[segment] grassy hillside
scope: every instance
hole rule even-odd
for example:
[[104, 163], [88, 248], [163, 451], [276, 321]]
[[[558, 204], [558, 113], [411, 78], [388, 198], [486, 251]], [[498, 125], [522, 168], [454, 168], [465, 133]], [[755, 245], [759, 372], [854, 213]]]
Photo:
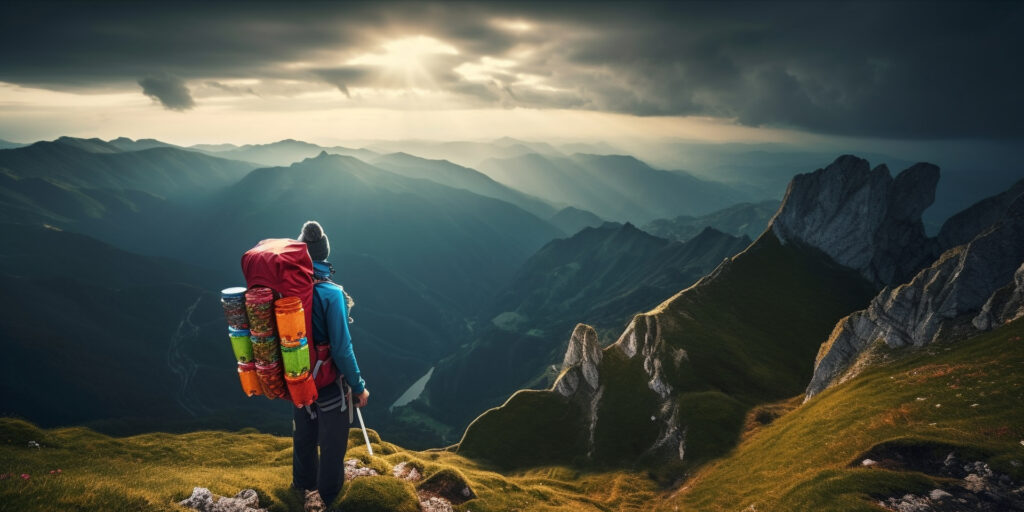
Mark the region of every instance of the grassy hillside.
[[[986, 460], [999, 473], [1008, 474], [1018, 482], [1024, 479], [1024, 343], [1024, 320], [1019, 320], [997, 330], [966, 341], [923, 348], [884, 351], [887, 361], [846, 383], [827, 390], [744, 441], [726, 457], [703, 468], [678, 493], [661, 506], [660, 510], [754, 510], [793, 511], [814, 510], [873, 511], [878, 498], [913, 492], [926, 494], [933, 488], [950, 488], [954, 482], [929, 474], [928, 467], [939, 466], [951, 451], [964, 461]], [[864, 458], [879, 460], [881, 467], [861, 467]]]
[[[415, 492], [429, 481], [452, 477], [462, 478], [478, 497], [455, 507], [459, 511], [666, 511], [806, 510], [873, 511], [879, 498], [954, 486], [955, 480], [928, 475], [928, 468], [952, 451], [963, 461], [981, 460], [1019, 482], [1023, 479], [1024, 435], [1024, 319], [993, 332], [951, 345], [887, 352], [885, 363], [774, 419], [796, 405], [794, 401], [755, 408], [747, 415], [748, 434], [740, 445], [723, 457], [704, 466], [680, 485], [660, 489], [644, 474], [622, 470], [595, 472], [554, 465], [503, 474], [480, 462], [445, 452], [412, 452], [383, 441], [371, 431], [376, 456], [370, 460], [357, 430], [351, 431], [348, 457], [387, 475], [397, 463], [407, 462], [422, 470], [425, 479], [409, 485], [386, 476], [366, 477], [348, 483], [340, 504], [351, 512], [414, 507]], [[172, 503], [188, 496], [193, 486], [204, 486], [221, 495], [232, 495], [244, 488], [256, 488], [262, 505], [273, 511], [301, 511], [300, 501], [289, 491], [291, 438], [247, 432], [210, 431], [176, 435], [157, 433], [121, 438], [105, 436], [81, 427], [45, 430], [18, 419], [0, 419], [0, 475], [0, 510], [181, 510]], [[549, 402], [536, 400], [542, 392], [526, 391], [509, 400], [546, 419]], [[572, 422], [552, 422], [547, 444], [534, 444], [535, 451], [558, 449], [559, 441], [572, 439], [556, 427], [575, 428]], [[863, 467], [859, 462], [868, 457], [880, 461], [876, 467]], [[40, 449], [27, 447], [30, 440], [42, 444]], [[508, 430], [513, 441], [522, 428]]]
[[[458, 452], [511, 467], [589, 461], [612, 465], [639, 464], [664, 471], [667, 478], [728, 452], [738, 441], [746, 411], [755, 406], [800, 394], [809, 379], [816, 350], [838, 319], [867, 302], [873, 292], [866, 282], [849, 270], [835, 264], [820, 252], [793, 244], [783, 245], [769, 232], [706, 279], [671, 298], [652, 311], [637, 316], [618, 343], [605, 349], [599, 370], [602, 389], [595, 398], [588, 395], [567, 399], [552, 390], [514, 396], [502, 407], [488, 411], [467, 428]], [[568, 449], [551, 452], [531, 449], [546, 433], [545, 425], [561, 421], [580, 421], [575, 411], [596, 411], [592, 431], [578, 430], [577, 439], [562, 441], [569, 446], [587, 446], [588, 450]], [[665, 397], [658, 397], [650, 384], [654, 358], [658, 360], [660, 381], [671, 387]], [[686, 430], [680, 443], [658, 442], [672, 436], [672, 429]], [[626, 345], [638, 339], [640, 355], [630, 358]], [[542, 404], [523, 406], [518, 402], [528, 399]], [[554, 415], [569, 415], [560, 421]], [[648, 450], [657, 443], [661, 448]]]
[[[173, 511], [184, 510], [173, 503], [190, 496], [193, 486], [209, 487], [214, 493], [231, 496], [246, 487], [257, 490], [261, 505], [273, 511], [302, 511], [301, 501], [289, 490], [291, 473], [291, 438], [256, 433], [208, 431], [176, 435], [157, 433], [115, 439], [80, 427], [44, 430], [17, 419], [0, 419], [0, 473], [13, 476], [0, 481], [0, 510], [24, 511], [45, 510]], [[406, 461], [419, 469], [424, 478], [413, 485], [388, 476], [363, 477], [347, 483], [339, 504], [347, 511], [418, 510], [416, 488], [430, 488], [432, 482], [449, 478], [462, 479], [478, 497], [456, 506], [457, 511], [491, 512], [520, 511], [644, 511], [657, 491], [643, 475], [625, 472], [591, 474], [556, 466], [510, 475], [497, 474], [481, 464], [447, 452], [410, 452], [383, 441], [371, 430], [375, 457], [369, 458], [360, 432], [351, 430], [348, 458], [353, 458], [385, 475], [391, 475], [393, 466]], [[42, 444], [41, 449], [28, 448], [28, 440]], [[26, 481], [19, 477], [23, 473], [31, 476]], [[59, 468], [61, 474], [49, 474]]]

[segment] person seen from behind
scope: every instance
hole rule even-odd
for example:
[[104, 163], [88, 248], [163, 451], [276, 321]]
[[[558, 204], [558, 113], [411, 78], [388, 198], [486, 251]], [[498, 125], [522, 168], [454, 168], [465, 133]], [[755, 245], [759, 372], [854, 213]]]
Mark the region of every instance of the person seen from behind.
[[330, 253], [329, 240], [318, 221], [308, 221], [303, 226], [297, 241], [306, 242], [314, 270], [314, 292], [312, 308], [312, 343], [317, 344], [329, 344], [332, 361], [342, 375], [339, 380], [318, 389], [318, 398], [311, 407], [295, 409], [293, 421], [293, 488], [303, 491], [304, 512], [323, 512], [340, 494], [344, 481], [344, 457], [347, 449], [348, 435], [351, 423], [346, 394], [350, 392], [354, 407], [365, 407], [370, 394], [361, 375], [354, 352], [349, 327], [349, 310], [354, 303], [342, 287], [332, 281], [333, 267], [327, 260]]

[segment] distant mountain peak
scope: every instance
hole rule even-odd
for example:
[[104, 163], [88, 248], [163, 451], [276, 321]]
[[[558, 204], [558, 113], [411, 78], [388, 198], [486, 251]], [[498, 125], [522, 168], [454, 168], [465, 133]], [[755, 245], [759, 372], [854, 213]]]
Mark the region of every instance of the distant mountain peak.
[[769, 226], [782, 243], [797, 241], [822, 250], [838, 263], [858, 271], [865, 277], [878, 284], [901, 283], [935, 256], [934, 242], [926, 237], [920, 215], [933, 203], [939, 176], [939, 167], [928, 163], [917, 163], [893, 178], [884, 164], [871, 169], [868, 161], [852, 155], [842, 155], [828, 166], [811, 173], [798, 175], [793, 178], [779, 211]]

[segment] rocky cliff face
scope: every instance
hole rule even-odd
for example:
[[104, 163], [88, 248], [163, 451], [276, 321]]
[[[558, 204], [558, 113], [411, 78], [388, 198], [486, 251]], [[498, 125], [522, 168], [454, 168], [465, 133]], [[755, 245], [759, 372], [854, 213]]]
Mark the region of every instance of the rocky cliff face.
[[[1002, 217], [967, 243], [946, 251], [935, 263], [920, 272], [909, 282], [893, 289], [887, 288], [875, 297], [867, 309], [853, 313], [839, 322], [828, 340], [822, 345], [816, 362], [814, 374], [806, 392], [807, 399], [830, 386], [848, 379], [858, 373], [857, 359], [876, 341], [882, 341], [891, 347], [922, 346], [944, 338], [954, 338], [975, 332], [967, 320], [972, 320], [976, 328], [991, 328], [1019, 314], [1021, 302], [1019, 289], [1024, 278], [1020, 269], [1024, 256], [1024, 195], [1019, 197], [1004, 210]], [[1007, 287], [1014, 280], [1015, 270], [1018, 276], [1016, 283]]]
[[845, 154], [823, 169], [796, 176], [791, 182], [782, 205], [769, 227], [783, 243], [794, 241], [812, 246], [824, 252], [839, 264], [855, 269], [872, 282], [883, 285], [901, 283], [935, 256], [935, 243], [925, 235], [921, 214], [934, 200], [935, 188], [939, 178], [939, 168], [931, 164], [919, 163], [905, 170], [893, 180], [885, 164], [870, 169], [869, 161]]

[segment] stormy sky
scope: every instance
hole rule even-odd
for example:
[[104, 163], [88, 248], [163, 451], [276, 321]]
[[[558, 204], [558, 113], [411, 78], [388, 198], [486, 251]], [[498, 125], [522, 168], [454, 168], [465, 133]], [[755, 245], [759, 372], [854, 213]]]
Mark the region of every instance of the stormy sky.
[[1024, 102], [1019, 91], [1024, 80], [1024, 2], [761, 2], [589, 3], [335, 3], [151, 2], [4, 3], [0, 32], [0, 137], [21, 140], [64, 134], [131, 130], [168, 137], [231, 140], [230, 133], [271, 140], [319, 130], [386, 138], [537, 133], [592, 136], [641, 135], [753, 140], [785, 139], [793, 134], [903, 140], [1014, 140], [1024, 138]]

